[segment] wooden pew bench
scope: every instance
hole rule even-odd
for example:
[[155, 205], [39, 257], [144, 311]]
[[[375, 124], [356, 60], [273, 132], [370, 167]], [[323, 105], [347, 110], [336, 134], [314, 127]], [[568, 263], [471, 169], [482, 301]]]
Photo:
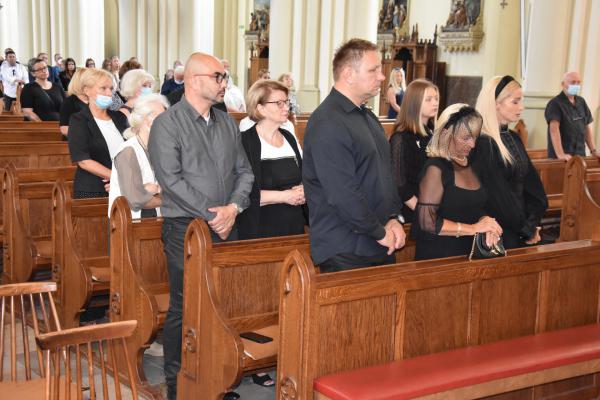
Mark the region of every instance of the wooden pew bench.
[[49, 128], [58, 129], [59, 127], [59, 121], [25, 121], [22, 116], [11, 116], [12, 120], [6, 120], [0, 117], [0, 130], [9, 130], [12, 128], [28, 128], [33, 130], [42, 128], [45, 129]]
[[59, 179], [63, 179], [68, 182], [72, 182], [75, 172], [75, 167], [66, 167], [31, 169], [16, 169], [13, 164], [9, 164], [4, 171], [3, 180], [3, 204], [4, 244], [4, 258], [2, 282], [7, 283], [27, 282], [33, 279], [38, 272], [50, 270], [52, 258], [52, 192], [55, 182]]
[[474, 399], [532, 386], [600, 372], [600, 323], [577, 327], [549, 332], [427, 355], [320, 377], [314, 381], [315, 399], [321, 400], [376, 399], [387, 398], [402, 399]]
[[[71, 165], [70, 153], [66, 142], [54, 142], [40, 142], [0, 143], [0, 187], [2, 187], [2, 178], [4, 170], [4, 166], [9, 163], [13, 163], [16, 168], [30, 168], [32, 169], [39, 168], [65, 166]], [[0, 196], [0, 244], [3, 240], [2, 211], [2, 201]]]
[[0, 130], [0, 143], [11, 142], [37, 142], [58, 141], [62, 141], [62, 135], [58, 129], [59, 128], [43, 128], [39, 129], [25, 128], [14, 128], [9, 130]]
[[[195, 220], [188, 229], [185, 242], [185, 252], [183, 331], [184, 341], [182, 352], [182, 362], [178, 380], [178, 392], [182, 398], [193, 398], [195, 393], [202, 393], [208, 398], [217, 398], [238, 384], [243, 375], [275, 366], [277, 350], [279, 300], [278, 287], [280, 272], [286, 255], [293, 249], [309, 250], [308, 235], [302, 235], [213, 244], [208, 227], [203, 221]], [[254, 331], [273, 338], [272, 342], [259, 344], [240, 338], [240, 334], [249, 331]], [[406, 247], [396, 253], [397, 261], [414, 258], [414, 242], [409, 242]]]
[[[577, 241], [513, 250], [506, 257], [468, 262], [465, 257], [457, 257], [408, 263], [327, 274], [317, 274], [308, 254], [293, 250], [286, 260], [281, 274], [280, 289], [279, 338], [277, 398], [303, 400], [313, 399], [315, 379], [332, 374], [473, 346], [563, 329], [599, 323], [600, 269], [600, 242]], [[502, 399], [561, 397], [578, 399], [595, 397], [600, 389], [596, 375], [585, 375], [567, 380], [557, 376], [558, 383], [537, 384], [535, 380], [527, 380], [520, 386], [507, 387], [495, 385], [481, 396], [515, 390]], [[441, 395], [433, 398], [464, 398]], [[404, 384], [402, 379], [394, 379], [399, 386]]]
[[595, 236], [597, 226], [600, 222], [600, 165], [596, 160], [588, 158], [584, 158], [576, 156], [567, 162], [564, 181], [565, 196], [562, 206], [562, 214], [560, 230], [560, 241], [568, 241], [586, 239], [600, 240], [600, 236]]
[[[303, 139], [305, 134], [306, 126], [308, 122], [308, 119], [297, 119], [295, 126], [296, 136], [301, 146], [303, 146]], [[382, 125], [388, 141], [393, 132], [393, 128], [394, 126], [395, 120], [391, 119], [379, 119]]]
[[108, 198], [84, 199], [72, 199], [72, 186], [61, 179], [54, 185], [52, 197], [52, 278], [57, 284], [56, 304], [63, 328], [74, 328], [79, 326], [79, 318], [83, 311], [90, 308], [107, 306], [110, 284], [110, 263], [108, 249]]

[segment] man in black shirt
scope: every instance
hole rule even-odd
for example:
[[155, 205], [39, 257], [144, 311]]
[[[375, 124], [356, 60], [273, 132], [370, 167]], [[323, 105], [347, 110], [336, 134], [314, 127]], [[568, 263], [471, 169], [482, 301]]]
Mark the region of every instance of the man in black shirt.
[[595, 146], [592, 125], [593, 120], [590, 110], [583, 97], [579, 96], [581, 85], [581, 79], [578, 72], [566, 72], [561, 83], [563, 91], [547, 103], [545, 111], [545, 117], [548, 124], [548, 157], [561, 159], [567, 161], [574, 155], [586, 156], [585, 147], [586, 142], [593, 156], [600, 157], [600, 153]]
[[308, 121], [304, 141], [303, 182], [310, 213], [310, 234], [311, 252], [314, 262], [320, 266], [321, 272], [330, 272], [367, 266], [394, 263], [393, 251], [404, 246], [405, 234], [401, 224], [401, 204], [391, 173], [390, 148], [383, 129], [376, 116], [364, 106], [365, 102], [379, 93], [381, 84], [385, 79], [382, 70], [380, 55], [374, 43], [359, 39], [352, 39], [338, 49], [333, 60], [334, 87], [329, 95], [313, 113]]

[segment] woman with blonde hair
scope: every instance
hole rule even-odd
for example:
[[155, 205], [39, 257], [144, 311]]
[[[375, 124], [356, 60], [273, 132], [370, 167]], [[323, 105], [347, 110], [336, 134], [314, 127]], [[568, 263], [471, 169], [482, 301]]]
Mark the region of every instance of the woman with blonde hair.
[[404, 96], [404, 102], [396, 121], [393, 134], [390, 139], [392, 166], [392, 170], [398, 189], [399, 195], [403, 202], [402, 214], [407, 222], [412, 222], [417, 201], [417, 194], [420, 174], [427, 159], [426, 149], [431, 137], [438, 111], [439, 103], [439, 92], [437, 86], [428, 80], [416, 79], [409, 84]]
[[111, 205], [117, 197], [123, 195], [128, 200], [132, 213], [132, 219], [160, 216], [160, 189], [150, 162], [147, 148], [152, 124], [155, 118], [169, 107], [168, 102], [165, 97], [159, 94], [150, 94], [138, 98], [133, 107], [128, 119], [130, 126], [123, 135], [126, 140], [117, 151], [113, 161], [108, 211], [110, 216]]
[[405, 73], [403, 69], [399, 67], [393, 67], [390, 73], [388, 89], [387, 90], [386, 97], [389, 104], [388, 115], [388, 119], [395, 119], [400, 111], [401, 105], [403, 101], [404, 94], [407, 89], [405, 75]]
[[479, 94], [476, 107], [483, 118], [482, 134], [472, 154], [472, 164], [489, 194], [486, 209], [489, 214], [498, 220], [504, 231], [503, 239], [505, 248], [515, 248], [538, 243], [541, 239], [540, 234], [540, 222], [547, 207], [547, 198], [540, 177], [533, 166], [525, 148], [518, 135], [509, 129], [508, 124], [517, 122], [523, 110], [523, 96], [521, 86], [512, 76], [497, 76], [488, 81]]
[[60, 110], [59, 126], [61, 133], [64, 135], [63, 140], [67, 138], [70, 121], [72, 115], [82, 110], [87, 104], [87, 99], [82, 92], [81, 83], [81, 78], [87, 69], [88, 68], [78, 68], [71, 79], [68, 86], [67, 97], [63, 103]]
[[482, 119], [477, 111], [465, 104], [454, 104], [444, 110], [437, 121], [435, 131], [427, 149], [430, 159], [426, 162], [419, 185], [418, 200], [413, 228], [416, 239], [416, 248], [415, 259], [420, 260], [470, 254], [474, 233], [486, 233], [486, 243], [490, 246], [496, 243], [502, 234], [502, 227], [493, 219], [486, 215], [485, 208], [487, 196], [486, 191], [468, 162], [468, 157], [481, 131]]

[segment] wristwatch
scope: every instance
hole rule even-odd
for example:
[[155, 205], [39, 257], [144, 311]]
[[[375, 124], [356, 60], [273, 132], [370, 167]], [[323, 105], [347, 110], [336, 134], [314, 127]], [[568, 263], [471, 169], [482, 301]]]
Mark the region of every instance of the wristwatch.
[[389, 220], [397, 220], [399, 223], [404, 224], [405, 222], [405, 220], [402, 214], [391, 214], [388, 219]]
[[230, 203], [235, 206], [236, 209], [238, 214], [241, 214], [243, 212], [243, 208], [242, 208], [236, 203]]

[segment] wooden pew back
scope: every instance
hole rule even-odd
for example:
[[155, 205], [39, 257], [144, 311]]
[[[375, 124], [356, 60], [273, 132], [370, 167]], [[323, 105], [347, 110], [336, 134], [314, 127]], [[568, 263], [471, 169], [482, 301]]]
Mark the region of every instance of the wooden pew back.
[[595, 237], [595, 229], [600, 217], [600, 169], [597, 161], [589, 158], [584, 158], [576, 156], [571, 159], [567, 164], [564, 178], [565, 198], [563, 204], [560, 231], [560, 241], [568, 241], [586, 239], [600, 240], [600, 236]]
[[76, 167], [63, 167], [36, 169], [16, 169], [13, 164], [9, 164], [4, 171], [3, 180], [3, 219], [5, 234], [3, 283], [9, 283], [24, 282], [30, 280], [37, 265], [50, 265], [51, 251], [52, 203], [52, 190], [56, 180], [61, 179], [72, 182]]
[[60, 317], [64, 328], [71, 328], [79, 326], [79, 316], [86, 308], [94, 295], [108, 293], [110, 273], [108, 251], [108, 198], [84, 199], [72, 199], [72, 184], [59, 179], [53, 188], [52, 215], [52, 244], [53, 248], [52, 257], [52, 276], [57, 285], [57, 304]]
[[52, 129], [59, 130], [59, 121], [27, 121], [23, 120], [23, 116], [16, 116], [10, 116], [11, 120], [5, 120], [4, 117], [0, 117], [0, 130], [10, 130], [14, 128], [27, 128], [32, 130], [54, 128]]
[[25, 128], [23, 129], [13, 129], [0, 131], [0, 143], [11, 142], [35, 142], [62, 141], [62, 135], [59, 130], [54, 128], [42, 129], [35, 129]]
[[[309, 256], [298, 251], [292, 252], [286, 260], [280, 283], [280, 336], [278, 362], [278, 398], [284, 398], [291, 393], [296, 393], [295, 399], [306, 400], [313, 397], [313, 380], [317, 377], [336, 372], [473, 345], [481, 344], [553, 330], [598, 322], [600, 287], [600, 243], [580, 241], [510, 251], [508, 257], [468, 262], [463, 256], [328, 274], [316, 274]], [[599, 390], [593, 376], [583, 376], [572, 380], [540, 387], [536, 392], [550, 394], [571, 392], [572, 398], [582, 398]], [[510, 394], [507, 398], [532, 398], [531, 388]]]
[[[303, 139], [305, 134], [306, 126], [308, 122], [308, 119], [297, 119], [295, 126], [295, 130], [297, 139], [301, 146], [303, 146]], [[395, 120], [391, 119], [379, 119], [384, 129], [388, 141], [391, 136], [393, 132], [393, 128], [394, 126]]]

